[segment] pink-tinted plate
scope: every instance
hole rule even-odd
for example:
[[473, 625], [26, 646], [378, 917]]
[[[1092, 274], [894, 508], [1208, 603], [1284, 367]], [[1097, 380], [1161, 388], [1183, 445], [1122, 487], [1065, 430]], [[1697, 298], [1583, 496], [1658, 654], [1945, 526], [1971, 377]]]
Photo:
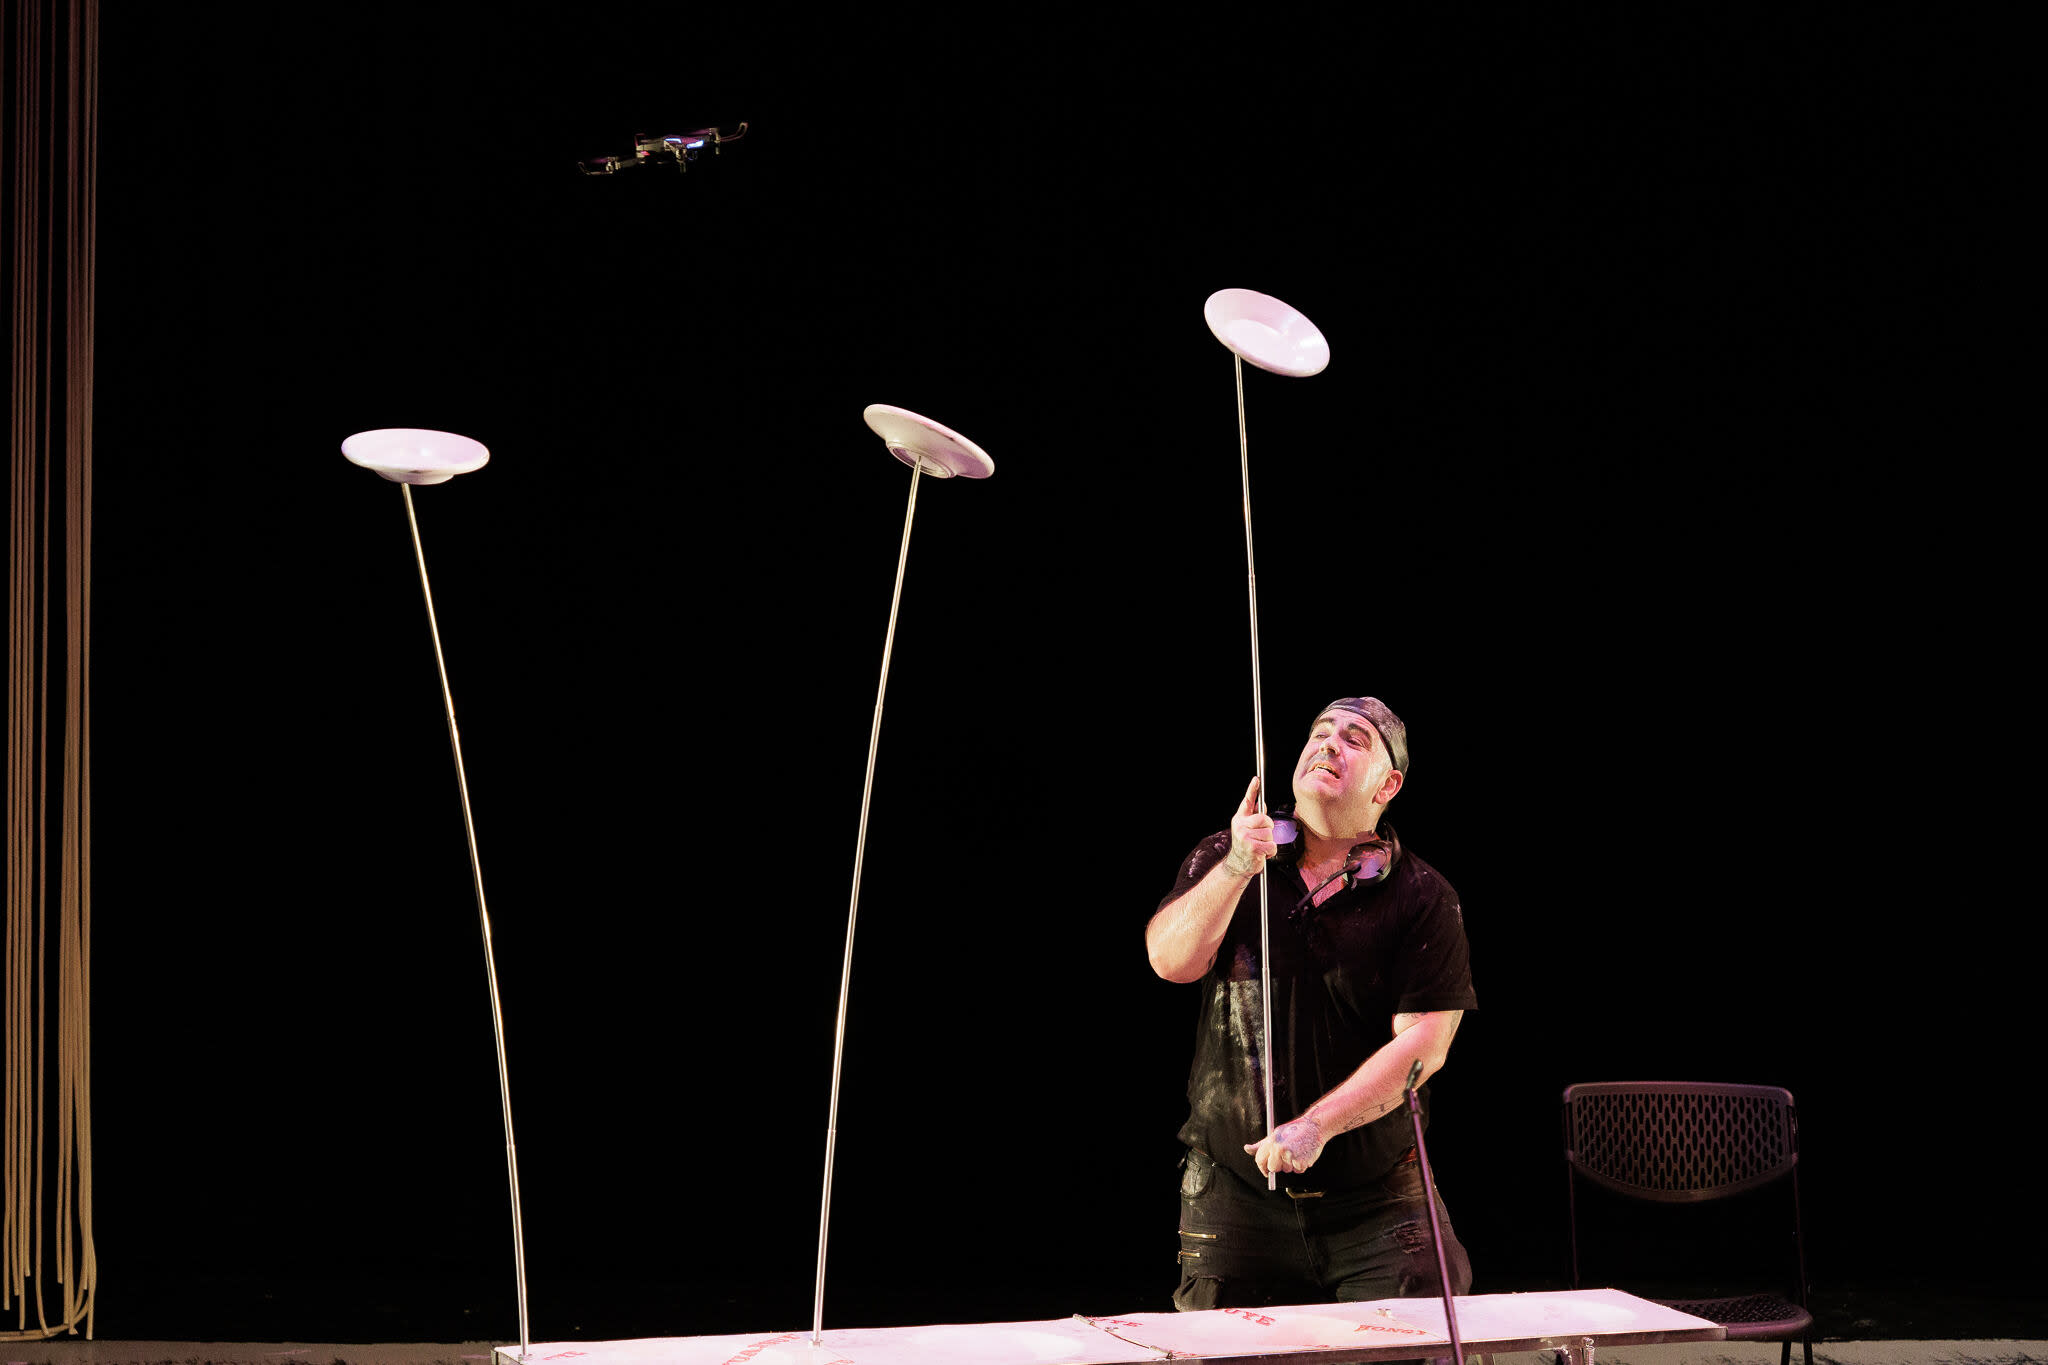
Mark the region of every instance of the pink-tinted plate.
[[470, 438], [442, 431], [419, 429], [378, 429], [355, 434], [343, 441], [341, 449], [348, 460], [392, 481], [415, 485], [436, 484], [482, 467], [489, 460], [488, 448]]
[[1321, 372], [1330, 362], [1330, 346], [1320, 330], [1303, 314], [1277, 298], [1246, 289], [1225, 289], [1212, 294], [1204, 304], [1204, 317], [1213, 335], [1227, 348], [1258, 368], [1292, 377], [1307, 377]]
[[864, 410], [864, 421], [883, 439], [894, 457], [932, 477], [986, 478], [993, 473], [993, 461], [978, 445], [948, 428], [921, 415], [893, 406], [875, 403]]

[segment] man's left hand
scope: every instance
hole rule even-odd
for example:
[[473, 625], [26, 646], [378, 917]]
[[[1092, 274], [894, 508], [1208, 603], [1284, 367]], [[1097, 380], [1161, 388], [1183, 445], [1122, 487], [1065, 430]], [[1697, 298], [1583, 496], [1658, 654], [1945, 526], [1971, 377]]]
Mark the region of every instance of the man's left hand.
[[1259, 1143], [1245, 1145], [1244, 1150], [1254, 1156], [1259, 1173], [1270, 1177], [1282, 1173], [1297, 1173], [1307, 1171], [1323, 1150], [1325, 1138], [1321, 1125], [1311, 1118], [1303, 1117], [1281, 1125]]

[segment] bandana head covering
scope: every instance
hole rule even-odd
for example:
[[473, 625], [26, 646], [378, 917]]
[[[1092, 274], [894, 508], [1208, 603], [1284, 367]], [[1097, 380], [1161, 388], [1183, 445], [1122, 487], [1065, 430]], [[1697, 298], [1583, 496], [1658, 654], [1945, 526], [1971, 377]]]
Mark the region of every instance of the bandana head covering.
[[1343, 709], [1362, 715], [1378, 734], [1392, 761], [1393, 767], [1405, 777], [1409, 767], [1409, 756], [1405, 724], [1380, 699], [1369, 697], [1348, 697], [1334, 700], [1323, 707], [1317, 717], [1333, 709]]

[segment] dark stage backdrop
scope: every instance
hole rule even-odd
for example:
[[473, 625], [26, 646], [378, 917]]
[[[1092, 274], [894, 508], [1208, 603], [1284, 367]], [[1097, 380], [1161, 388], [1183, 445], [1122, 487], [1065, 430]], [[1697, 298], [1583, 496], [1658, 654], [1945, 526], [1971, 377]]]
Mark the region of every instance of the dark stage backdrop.
[[[1247, 372], [1270, 762], [1283, 774], [1317, 705], [1343, 692], [1385, 696], [1411, 723], [1415, 769], [1390, 821], [1462, 891], [1481, 1000], [1437, 1085], [1433, 1157], [1486, 1291], [1559, 1283], [1564, 1273], [1557, 1093], [1573, 1080], [1660, 1077], [1782, 1083], [1803, 1101], [1814, 1275], [1823, 1285], [1899, 1271], [1900, 1171], [1936, 1165], [1954, 1070], [1971, 895], [1911, 877], [1930, 854], [1915, 766], [1939, 742], [1922, 675], [1946, 628], [1903, 574], [1957, 319], [1938, 240], [1972, 177], [1944, 104], [1968, 75], [1927, 12], [1901, 6], [1282, 13], [1235, 26], [957, 10], [931, 17], [500, 5], [124, 8], [107, 16], [97, 497], [95, 1091], [101, 1334], [501, 1336], [515, 1331], [495, 1068], [456, 792], [399, 492], [338, 455], [354, 430], [425, 425], [482, 439], [489, 468], [416, 496], [469, 760], [504, 994], [538, 1336], [776, 1329], [807, 1322], [834, 1009], [860, 784], [908, 475], [860, 421], [880, 401], [955, 425], [996, 458], [994, 479], [923, 486], [882, 735], [849, 1026], [830, 1320], [1018, 1318], [1162, 1307], [1174, 1276], [1175, 1165], [1193, 995], [1149, 976], [1139, 929], [1190, 844], [1225, 821], [1254, 765], [1231, 361], [1199, 316], [1210, 291], [1249, 286], [1299, 305], [1332, 339], [1333, 364], [1310, 381]], [[680, 176], [584, 178], [575, 165], [634, 136], [745, 121], [747, 137]], [[1976, 1157], [1997, 1169], [2023, 1142], [1980, 1105]], [[1969, 1207], [1949, 1226], [1995, 1251], [2002, 1210]]]

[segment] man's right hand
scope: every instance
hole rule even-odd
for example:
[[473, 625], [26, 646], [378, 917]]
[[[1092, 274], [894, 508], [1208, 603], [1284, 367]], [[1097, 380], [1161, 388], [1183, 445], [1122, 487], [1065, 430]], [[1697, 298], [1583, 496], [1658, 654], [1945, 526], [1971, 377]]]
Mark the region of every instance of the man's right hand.
[[1273, 819], [1258, 809], [1259, 782], [1255, 776], [1247, 788], [1240, 807], [1231, 819], [1228, 851], [1199, 881], [1155, 912], [1146, 929], [1148, 957], [1155, 973], [1165, 980], [1184, 983], [1201, 980], [1213, 964], [1248, 879], [1260, 873], [1266, 859], [1277, 852]]
[[1271, 816], [1259, 810], [1258, 801], [1259, 779], [1255, 776], [1249, 783], [1239, 811], [1233, 816], [1230, 826], [1231, 845], [1224, 862], [1229, 871], [1238, 876], [1249, 878], [1259, 874], [1266, 859], [1277, 853], [1277, 845], [1274, 841], [1274, 822]]

